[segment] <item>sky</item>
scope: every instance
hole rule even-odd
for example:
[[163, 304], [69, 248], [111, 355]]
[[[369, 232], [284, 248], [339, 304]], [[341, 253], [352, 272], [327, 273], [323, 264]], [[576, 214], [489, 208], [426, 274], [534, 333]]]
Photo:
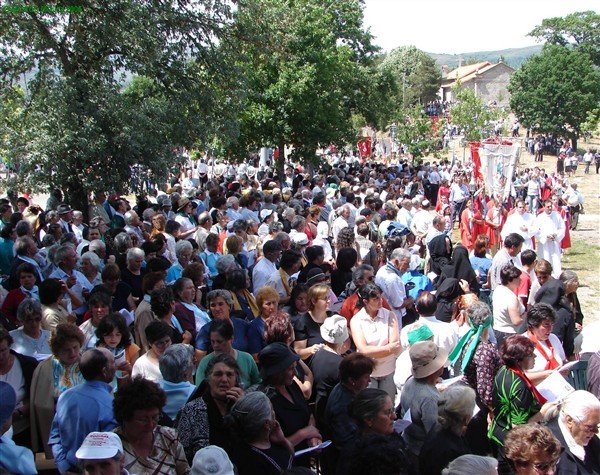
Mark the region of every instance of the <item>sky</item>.
[[426, 52], [455, 54], [482, 51], [489, 51], [537, 45], [535, 38], [525, 36], [545, 18], [562, 17], [574, 12], [599, 9], [595, 0], [365, 0], [364, 24], [375, 37], [375, 42], [386, 52], [400, 46], [413, 45]]

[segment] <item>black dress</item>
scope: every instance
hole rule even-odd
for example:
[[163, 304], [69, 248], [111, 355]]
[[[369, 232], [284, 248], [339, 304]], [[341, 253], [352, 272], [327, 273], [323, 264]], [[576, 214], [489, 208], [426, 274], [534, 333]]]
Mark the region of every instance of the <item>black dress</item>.
[[434, 427], [427, 435], [419, 456], [419, 467], [422, 473], [432, 475], [440, 475], [445, 467], [452, 461], [460, 456], [471, 453], [471, 449], [464, 437], [459, 436], [448, 430], [442, 429], [438, 427]]
[[[277, 419], [282, 429], [283, 434], [287, 437], [291, 436], [299, 430], [308, 426], [309, 424], [311, 413], [308, 403], [305, 399], [301, 390], [297, 384], [293, 383], [286, 388], [294, 402], [291, 402], [272, 387], [267, 387], [265, 392], [271, 401]], [[295, 465], [306, 466], [310, 466], [310, 456], [307, 455], [295, 458]], [[295, 451], [308, 448], [308, 441], [304, 440], [294, 447]]]
[[324, 348], [314, 354], [310, 361], [310, 368], [313, 373], [314, 380], [313, 389], [313, 395], [311, 399], [316, 403], [316, 407], [317, 417], [321, 414], [320, 407], [324, 412], [324, 405], [328, 396], [339, 381], [339, 366], [343, 359], [341, 356]]
[[231, 460], [236, 466], [238, 475], [253, 475], [257, 474], [266, 475], [279, 475], [292, 466], [293, 456], [281, 446], [273, 445], [268, 449], [260, 449], [253, 447], [246, 443], [242, 443], [230, 449]]

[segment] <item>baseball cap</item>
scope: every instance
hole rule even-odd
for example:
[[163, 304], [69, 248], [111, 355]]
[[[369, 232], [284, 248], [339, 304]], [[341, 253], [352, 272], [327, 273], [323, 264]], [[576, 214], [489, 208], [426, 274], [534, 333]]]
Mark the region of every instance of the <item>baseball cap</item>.
[[87, 435], [82, 444], [75, 454], [77, 458], [82, 460], [91, 459], [108, 459], [114, 457], [119, 453], [123, 453], [123, 447], [120, 438], [116, 433], [110, 432], [92, 432]]

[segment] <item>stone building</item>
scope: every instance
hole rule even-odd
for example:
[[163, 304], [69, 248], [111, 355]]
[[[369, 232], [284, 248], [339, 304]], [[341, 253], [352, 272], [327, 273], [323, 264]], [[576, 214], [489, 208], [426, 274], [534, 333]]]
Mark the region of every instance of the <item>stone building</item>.
[[474, 90], [475, 94], [486, 104], [494, 103], [498, 106], [503, 107], [508, 107], [510, 95], [507, 88], [514, 69], [502, 62], [494, 64], [486, 61], [478, 63], [462, 66], [446, 74], [442, 73], [442, 83], [440, 93], [443, 100], [450, 101], [454, 99], [452, 91], [452, 87], [460, 80], [462, 86]]

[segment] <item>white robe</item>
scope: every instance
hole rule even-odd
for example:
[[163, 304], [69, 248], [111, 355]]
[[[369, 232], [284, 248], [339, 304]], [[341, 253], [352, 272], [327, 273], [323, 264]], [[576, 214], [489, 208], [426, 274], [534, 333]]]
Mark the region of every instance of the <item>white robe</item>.
[[[533, 242], [532, 238], [535, 234], [534, 223], [535, 219], [534, 216], [529, 213], [525, 213], [521, 215], [517, 212], [512, 213], [514, 214], [509, 215], [503, 227], [502, 226], [501, 236], [503, 240], [511, 233], [516, 233], [522, 236], [525, 241], [521, 250], [533, 249]], [[526, 231], [521, 230], [522, 227], [526, 227]]]
[[[561, 242], [565, 235], [565, 225], [561, 216], [554, 210], [549, 216], [545, 211], [538, 215], [534, 223], [534, 227], [537, 243], [537, 254], [539, 259], [544, 259], [550, 262], [552, 266], [552, 276], [558, 278], [562, 272], [561, 261]], [[547, 239], [550, 234], [557, 234], [554, 240]]]

